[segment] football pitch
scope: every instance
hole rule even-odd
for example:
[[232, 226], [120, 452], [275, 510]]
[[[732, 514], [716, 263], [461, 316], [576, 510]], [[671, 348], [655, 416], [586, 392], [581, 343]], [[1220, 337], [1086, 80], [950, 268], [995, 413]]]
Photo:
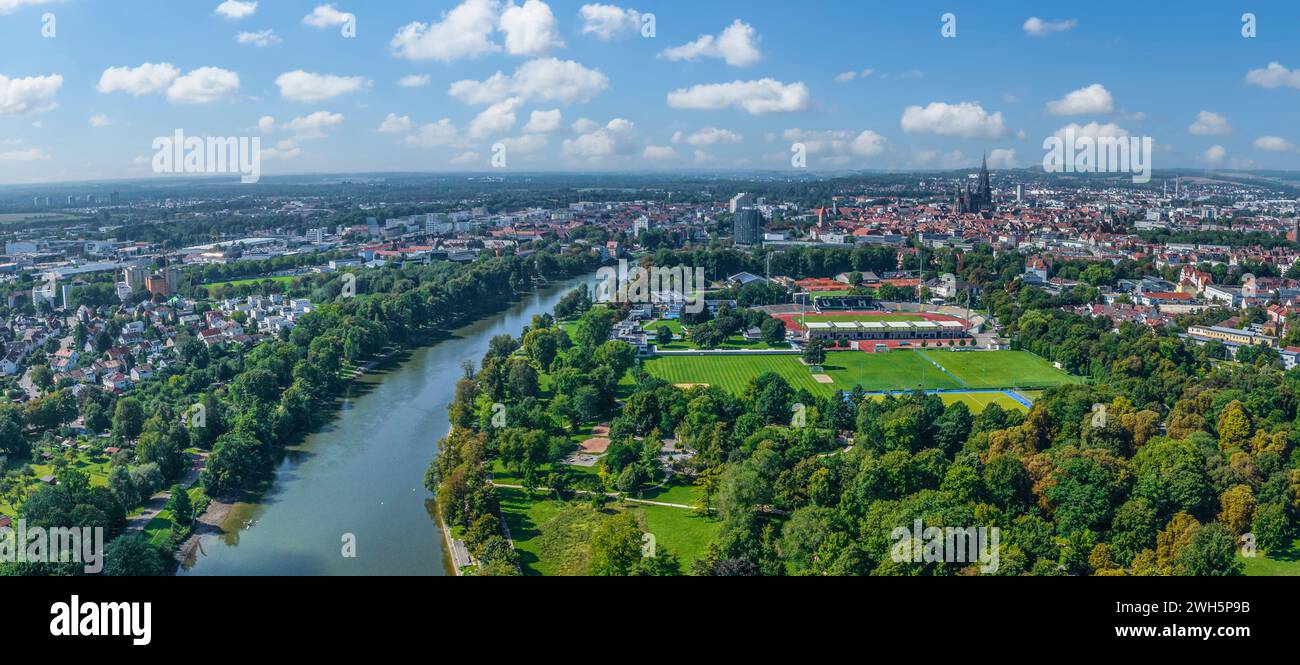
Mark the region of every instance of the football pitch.
[[[797, 355], [751, 355], [671, 356], [648, 359], [644, 365], [650, 374], [676, 385], [713, 385], [737, 394], [741, 394], [753, 379], [769, 371], [781, 376], [796, 390], [803, 389], [817, 395], [828, 395], [838, 391], [851, 391], [857, 386], [868, 392], [926, 390], [997, 390], [1027, 386], [1045, 388], [1079, 380], [1058, 370], [1039, 358], [1023, 352], [936, 352], [896, 351], [888, 353], [829, 352], [822, 373], [830, 378], [830, 383], [817, 382], [812, 369], [802, 364]], [[1015, 401], [1000, 393], [944, 395], [946, 401], [963, 401], [978, 411], [991, 402], [1007, 408], [1017, 406]]]

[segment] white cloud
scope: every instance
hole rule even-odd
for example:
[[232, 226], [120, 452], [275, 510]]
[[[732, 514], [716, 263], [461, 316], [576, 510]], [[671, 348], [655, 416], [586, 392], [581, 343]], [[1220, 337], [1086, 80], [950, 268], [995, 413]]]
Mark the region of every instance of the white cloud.
[[580, 14], [584, 22], [582, 33], [595, 35], [598, 39], [609, 41], [619, 36], [639, 30], [642, 22], [640, 13], [635, 10], [621, 8], [617, 6], [604, 4], [589, 4], [581, 7]]
[[253, 15], [256, 11], [258, 4], [256, 1], [226, 0], [215, 9], [216, 13], [230, 20], [239, 20]]
[[185, 104], [206, 104], [232, 98], [240, 89], [240, 79], [235, 72], [215, 67], [200, 67], [176, 79], [168, 89], [166, 94], [169, 102]]
[[91, 115], [89, 122], [90, 126], [96, 128], [107, 127], [113, 125], [111, 118], [103, 114]]
[[1045, 21], [1037, 17], [1030, 17], [1023, 25], [1023, 29], [1029, 36], [1042, 37], [1069, 30], [1077, 26], [1077, 21], [1074, 19], [1055, 21]]
[[479, 161], [481, 157], [478, 152], [467, 151], [448, 161], [451, 165], [463, 165], [473, 163]]
[[1216, 166], [1221, 165], [1225, 161], [1227, 154], [1226, 149], [1220, 145], [1213, 145], [1201, 154], [1201, 160], [1211, 166]]
[[425, 148], [436, 147], [463, 146], [465, 142], [450, 119], [445, 118], [437, 122], [423, 125], [416, 133], [406, 137], [405, 141], [409, 144]]
[[147, 62], [135, 68], [121, 67], [111, 67], [104, 71], [97, 86], [99, 92], [107, 94], [119, 91], [138, 96], [163, 90], [172, 84], [180, 74], [180, 70], [169, 63], [154, 64]]
[[328, 131], [343, 123], [345, 118], [342, 114], [323, 111], [318, 111], [306, 116], [296, 118], [283, 125], [282, 129], [293, 134], [300, 140], [310, 140], [323, 138]]
[[833, 79], [837, 82], [842, 83], [850, 82], [858, 78], [866, 78], [872, 75], [876, 70], [868, 68], [861, 71], [847, 71], [839, 74]]
[[410, 23], [401, 28], [390, 42], [392, 50], [402, 57], [413, 60], [435, 60], [447, 63], [462, 59], [479, 57], [500, 51], [501, 47], [490, 39], [496, 26], [500, 4], [497, 0], [466, 0], [445, 14], [440, 21], [434, 21], [427, 24], [418, 21]]
[[575, 134], [585, 134], [593, 132], [601, 126], [599, 124], [587, 118], [580, 118], [571, 124], [571, 131]]
[[679, 132], [675, 133], [673, 143], [685, 142], [693, 146], [707, 146], [722, 143], [728, 143], [737, 144], [743, 142], [743, 136], [730, 130], [713, 127], [705, 127], [689, 135]]
[[1085, 125], [1080, 125], [1076, 123], [1072, 123], [1058, 130], [1054, 136], [1067, 145], [1066, 136], [1067, 131], [1072, 131], [1076, 140], [1080, 138], [1089, 138], [1095, 140], [1099, 138], [1123, 138], [1129, 136], [1129, 131], [1113, 123], [1101, 124], [1097, 122], [1091, 122]]
[[1054, 115], [1071, 115], [1109, 113], [1114, 112], [1114, 101], [1110, 92], [1105, 89], [1102, 84], [1093, 84], [1084, 88], [1068, 93], [1063, 99], [1048, 102], [1047, 111]]
[[1269, 63], [1265, 69], [1256, 69], [1249, 71], [1246, 77], [1246, 83], [1270, 89], [1284, 87], [1300, 88], [1300, 70], [1290, 70], [1275, 61]]
[[490, 104], [512, 97], [519, 97], [527, 101], [557, 102], [562, 104], [585, 103], [609, 87], [609, 79], [598, 70], [589, 69], [574, 61], [562, 61], [555, 58], [534, 59], [523, 64], [508, 78], [500, 71], [484, 81], [464, 80], [453, 83], [448, 91], [451, 96], [467, 104]]
[[842, 158], [838, 161], [830, 161], [829, 164], [846, 164], [848, 157], [872, 157], [883, 153], [887, 147], [886, 138], [871, 130], [865, 130], [856, 134], [852, 131], [844, 130], [811, 131], [794, 128], [785, 130], [782, 135], [783, 140], [793, 143], [801, 143], [809, 154], [827, 157]]
[[560, 109], [544, 111], [536, 110], [532, 111], [529, 122], [523, 127], [523, 132], [528, 133], [549, 133], [557, 131], [561, 128], [562, 116]]
[[7, 15], [12, 13], [24, 6], [33, 6], [47, 4], [56, 0], [0, 0], [0, 15]]
[[1188, 128], [1189, 133], [1196, 135], [1226, 135], [1232, 133], [1232, 129], [1228, 121], [1224, 116], [1208, 111], [1200, 111], [1196, 119]]
[[750, 25], [737, 19], [718, 35], [702, 35], [696, 40], [684, 45], [667, 49], [659, 54], [660, 58], [675, 61], [683, 60], [692, 61], [703, 57], [723, 59], [727, 64], [738, 67], [746, 67], [757, 63], [762, 56], [758, 46], [760, 38], [756, 30]]
[[271, 116], [264, 116], [259, 119], [257, 126], [260, 133], [264, 134], [268, 134], [274, 131], [276, 127], [275, 119]]
[[729, 83], [696, 85], [688, 89], [678, 89], [668, 93], [668, 104], [673, 109], [719, 110], [731, 107], [742, 109], [751, 114], [758, 115], [769, 113], [803, 111], [810, 105], [808, 86], [801, 82], [786, 84], [770, 78], [750, 81], [736, 81]]
[[57, 105], [53, 98], [62, 86], [63, 78], [60, 74], [55, 75], [15, 78], [0, 75], [0, 116], [17, 115], [33, 112], [40, 112], [52, 109]]
[[506, 33], [505, 46], [508, 54], [521, 56], [540, 55], [552, 49], [564, 47], [564, 43], [559, 34], [557, 22], [549, 6], [540, 0], [527, 0], [521, 7], [511, 2], [502, 13], [499, 22], [499, 29]]
[[413, 122], [409, 116], [398, 116], [394, 113], [389, 113], [385, 119], [381, 124], [377, 131], [383, 133], [404, 133], [410, 130], [413, 126]]
[[[36, 148], [14, 151], [0, 152], [0, 163], [24, 163], [49, 159], [50, 157], [43, 149]], [[1, 10], [0, 13], [5, 13]]]
[[1002, 100], [1004, 103], [1013, 104], [1020, 102], [1020, 98], [1016, 95], [1012, 93], [1003, 93]]
[[1290, 141], [1284, 138], [1270, 135], [1257, 138], [1253, 143], [1254, 147], [1261, 150], [1276, 152], [1288, 152], [1294, 150], [1296, 146]]
[[261, 159], [265, 161], [294, 159], [302, 154], [301, 147], [295, 142], [289, 139], [285, 139], [276, 143], [272, 148], [263, 148], [260, 154]]
[[616, 118], [603, 127], [591, 132], [563, 142], [562, 153], [564, 157], [584, 159], [596, 161], [615, 156], [632, 154], [636, 147], [634, 123], [624, 119]]
[[265, 47], [281, 43], [281, 38], [275, 34], [271, 28], [256, 32], [239, 32], [236, 37], [236, 41], [241, 44], [251, 44], [258, 47]]
[[502, 134], [511, 130], [515, 126], [517, 118], [515, 112], [522, 104], [522, 100], [518, 98], [510, 98], [489, 106], [470, 122], [468, 129], [469, 137], [476, 139], [481, 139]]
[[904, 133], [928, 133], [966, 138], [995, 138], [1003, 136], [1006, 132], [1001, 112], [989, 113], [977, 102], [962, 102], [955, 104], [932, 102], [927, 107], [910, 106], [903, 112], [900, 123]]
[[312, 103], [367, 89], [371, 86], [371, 81], [363, 77], [357, 76], [350, 77], [311, 73], [300, 70], [283, 73], [275, 81], [280, 90], [282, 97], [291, 101]]
[[340, 26], [355, 20], [355, 14], [338, 10], [333, 4], [324, 4], [314, 8], [312, 12], [302, 19], [302, 24], [321, 29]]
[[428, 86], [431, 82], [431, 77], [428, 75], [417, 75], [413, 74], [400, 78], [397, 83], [400, 87], [411, 88], [415, 88]]
[[643, 159], [657, 161], [672, 160], [677, 158], [676, 150], [670, 146], [663, 146], [647, 145], [642, 154]]
[[1015, 150], [998, 148], [991, 151], [988, 155], [988, 164], [990, 168], [999, 169], [1009, 169], [1018, 167]]
[[535, 153], [544, 149], [549, 145], [549, 140], [547, 136], [539, 134], [526, 134], [521, 136], [503, 139], [501, 143], [505, 145], [509, 154], [530, 154]]

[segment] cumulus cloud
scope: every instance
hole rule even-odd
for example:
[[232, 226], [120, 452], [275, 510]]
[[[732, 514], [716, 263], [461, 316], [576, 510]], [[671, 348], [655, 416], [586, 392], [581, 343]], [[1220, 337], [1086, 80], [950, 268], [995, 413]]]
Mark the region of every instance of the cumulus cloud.
[[530, 154], [538, 152], [546, 148], [549, 144], [549, 140], [547, 136], [540, 134], [525, 134], [525, 135], [503, 139], [501, 142], [506, 148], [509, 154]]
[[999, 169], [1008, 169], [1019, 167], [1014, 149], [1008, 149], [998, 148], [989, 152], [987, 159], [990, 168]]
[[260, 158], [265, 161], [282, 160], [280, 161], [298, 158], [302, 153], [302, 149], [296, 142], [290, 139], [285, 139], [278, 142], [273, 147], [261, 149]]
[[1273, 152], [1288, 152], [1294, 150], [1296, 146], [1290, 141], [1282, 137], [1269, 135], [1257, 138], [1253, 143], [1254, 147], [1258, 149]]
[[1226, 149], [1220, 145], [1213, 145], [1203, 152], [1201, 156], [1202, 161], [1211, 166], [1219, 166], [1225, 162], [1227, 155]]
[[381, 124], [377, 131], [383, 133], [404, 133], [410, 130], [413, 126], [413, 122], [409, 116], [398, 116], [394, 113], [389, 113], [385, 119]]
[[[782, 137], [785, 141], [802, 144], [810, 155], [844, 158], [853, 157], [872, 157], [883, 153], [887, 147], [886, 138], [871, 130], [865, 130], [859, 133], [847, 130], [810, 131], [794, 128], [783, 131]], [[843, 159], [838, 163], [846, 163]]]
[[1091, 122], [1085, 125], [1081, 125], [1077, 123], [1072, 123], [1058, 130], [1054, 136], [1062, 141], [1062, 143], [1068, 145], [1066, 138], [1067, 132], [1072, 131], [1076, 140], [1080, 138], [1089, 138], [1095, 140], [1099, 138], [1123, 138], [1129, 136], [1129, 131], [1113, 123], [1105, 123]]
[[12, 13], [24, 6], [31, 5], [33, 6], [47, 4], [56, 0], [0, 0], [0, 15], [7, 15]]
[[1023, 25], [1023, 29], [1028, 35], [1038, 37], [1044, 37], [1056, 33], [1067, 31], [1077, 26], [1077, 21], [1073, 19], [1054, 21], [1045, 21], [1037, 17], [1030, 17]]
[[756, 30], [750, 25], [737, 19], [717, 36], [703, 35], [694, 41], [677, 47], [668, 48], [659, 54], [660, 58], [672, 61], [686, 60], [691, 61], [701, 58], [716, 58], [721, 59], [731, 66], [746, 67], [757, 63], [762, 57], [758, 44], [760, 38]]
[[501, 47], [490, 39], [497, 25], [499, 4], [496, 0], [467, 0], [444, 14], [441, 21], [413, 22], [401, 27], [389, 44], [392, 50], [401, 57], [413, 60], [433, 60], [448, 63], [463, 59], [472, 59], [500, 51]]
[[338, 10], [332, 3], [316, 6], [313, 11], [302, 19], [302, 23], [309, 26], [322, 29], [332, 27], [338, 27], [355, 20], [355, 16], [351, 13]]
[[540, 0], [527, 0], [523, 5], [516, 5], [512, 2], [502, 13], [499, 22], [499, 29], [506, 34], [505, 43], [506, 50], [509, 54], [526, 56], [542, 54], [552, 49], [564, 47], [564, 43], [560, 37], [556, 20], [549, 6]]
[[323, 111], [318, 111], [306, 116], [296, 118], [283, 125], [282, 129], [293, 134], [300, 140], [312, 140], [322, 138], [332, 129], [342, 124], [345, 118], [342, 114]]
[[573, 134], [584, 134], [592, 132], [601, 126], [597, 123], [587, 118], [579, 118], [570, 127]]
[[40, 112], [52, 109], [57, 105], [54, 99], [64, 80], [61, 75], [55, 75], [14, 78], [0, 75], [0, 115], [18, 115], [34, 112]]
[[670, 146], [663, 146], [647, 145], [642, 154], [643, 159], [654, 161], [662, 161], [673, 160], [677, 158], [676, 150]]
[[808, 87], [802, 82], [786, 84], [771, 78], [716, 84], [702, 84], [687, 88], [678, 89], [668, 93], [668, 105], [675, 109], [708, 110], [719, 110], [727, 108], [738, 108], [754, 115], [772, 113], [801, 111], [807, 109], [810, 103]]
[[96, 128], [107, 127], [113, 125], [111, 118], [103, 114], [95, 114], [90, 117], [89, 122], [90, 126]]
[[561, 127], [562, 115], [559, 109], [544, 111], [536, 110], [532, 111], [529, 122], [525, 126], [523, 130], [526, 133], [550, 133], [558, 131]]
[[1188, 128], [1189, 133], [1196, 135], [1226, 135], [1231, 133], [1232, 129], [1228, 121], [1224, 116], [1208, 111], [1200, 111], [1195, 120]]
[[563, 104], [585, 103], [609, 87], [609, 79], [598, 70], [590, 69], [574, 61], [562, 61], [555, 58], [534, 59], [523, 64], [509, 77], [500, 72], [483, 81], [465, 80], [454, 82], [448, 91], [451, 96], [467, 104], [492, 104], [514, 96], [527, 101], [555, 102]]
[[949, 136], [965, 138], [998, 138], [1006, 133], [1001, 112], [989, 113], [977, 102], [962, 102], [955, 104], [932, 102], [927, 107], [910, 106], [903, 112], [900, 123], [904, 133], [930, 133], [942, 136]]
[[1093, 84], [1084, 88], [1069, 93], [1062, 99], [1049, 102], [1046, 110], [1053, 115], [1072, 115], [1106, 113], [1114, 112], [1114, 101], [1110, 92], [1101, 84]]
[[1270, 89], [1282, 87], [1300, 88], [1300, 70], [1290, 70], [1279, 63], [1275, 61], [1269, 63], [1265, 69], [1255, 69], [1248, 72], [1245, 80], [1248, 84]]
[[264, 116], [259, 119], [257, 127], [260, 133], [268, 134], [274, 131], [277, 125], [275, 119], [271, 116]]
[[367, 89], [371, 86], [371, 81], [361, 76], [339, 76], [327, 74], [319, 74], [298, 70], [281, 74], [276, 80], [276, 84], [280, 89], [282, 98], [292, 101], [312, 103]]
[[180, 74], [180, 70], [169, 63], [154, 64], [147, 62], [135, 68], [121, 67], [110, 67], [103, 72], [97, 87], [98, 92], [106, 94], [120, 91], [136, 96], [157, 92], [170, 86]]
[[510, 131], [515, 125], [517, 120], [515, 111], [522, 105], [522, 98], [509, 98], [488, 107], [472, 120], [468, 129], [469, 137], [477, 139], [483, 139]]
[[255, 32], [239, 32], [236, 37], [236, 41], [241, 44], [250, 44], [259, 47], [266, 47], [272, 45], [281, 43], [281, 38], [274, 34], [272, 28]]
[[582, 33], [595, 35], [599, 39], [606, 41], [612, 40], [620, 36], [634, 32], [640, 29], [641, 23], [641, 14], [635, 10], [622, 8], [614, 5], [602, 4], [588, 4], [581, 7], [579, 12], [584, 21]]
[[449, 118], [444, 118], [435, 123], [424, 124], [416, 132], [405, 139], [408, 144], [424, 148], [439, 147], [448, 147], [463, 146], [465, 142], [458, 130]]
[[674, 134], [673, 143], [679, 143], [684, 142], [693, 146], [707, 146], [722, 143], [737, 144], [743, 142], [743, 136], [730, 130], [713, 127], [706, 127], [688, 135], [679, 131]]
[[259, 2], [253, 1], [226, 0], [215, 8], [215, 13], [229, 20], [239, 20], [253, 15], [256, 11]]
[[624, 119], [616, 118], [603, 127], [589, 133], [583, 134], [574, 139], [566, 139], [562, 145], [562, 155], [566, 158], [597, 161], [616, 156], [632, 154], [636, 147], [634, 123]]
[[170, 102], [184, 104], [207, 104], [232, 98], [240, 89], [240, 78], [235, 72], [215, 67], [201, 67], [175, 79], [167, 91], [166, 96]]
[[431, 84], [431, 77], [428, 75], [410, 75], [400, 78], [397, 83], [400, 87], [411, 88], [423, 87]]

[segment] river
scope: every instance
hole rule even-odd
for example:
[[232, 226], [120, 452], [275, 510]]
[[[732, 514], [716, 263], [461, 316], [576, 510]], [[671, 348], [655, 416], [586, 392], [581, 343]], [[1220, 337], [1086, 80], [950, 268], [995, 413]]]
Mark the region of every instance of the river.
[[[527, 296], [509, 308], [453, 332], [452, 336], [408, 355], [358, 379], [346, 390], [338, 416], [321, 430], [290, 449], [276, 471], [274, 483], [256, 503], [236, 503], [222, 526], [223, 532], [203, 536], [193, 557], [177, 573], [181, 575], [381, 575], [432, 576], [449, 574], [441, 532], [431, 514], [432, 496], [423, 486], [423, 476], [449, 426], [447, 412], [464, 360], [480, 361], [492, 337], [506, 332], [517, 337], [535, 314], [549, 313], [566, 292], [595, 278], [583, 277], [556, 283]], [[350, 535], [355, 543], [355, 557], [344, 556], [344, 539]]]

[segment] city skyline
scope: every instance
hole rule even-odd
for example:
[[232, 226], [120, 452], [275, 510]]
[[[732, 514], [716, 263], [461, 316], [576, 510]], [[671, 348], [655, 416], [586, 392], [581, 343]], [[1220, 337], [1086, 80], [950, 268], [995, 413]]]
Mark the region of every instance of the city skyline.
[[1300, 169], [1299, 140], [1287, 122], [1300, 92], [1300, 52], [1284, 42], [1283, 26], [1300, 18], [1300, 10], [1275, 2], [1255, 7], [1191, 7], [1174, 15], [1113, 3], [1087, 8], [1048, 8], [1014, 2], [992, 7], [917, 3], [905, 7], [820, 4], [794, 7], [648, 2], [615, 5], [565, 1], [394, 3], [373, 7], [342, 3], [209, 1], [173, 6], [161, 2], [121, 23], [107, 3], [84, 0], [11, 0], [0, 4], [0, 33], [16, 52], [0, 70], [0, 184], [152, 178], [153, 141], [179, 129], [192, 136], [261, 138], [261, 172], [269, 176], [312, 173], [496, 171], [493, 159], [504, 146], [507, 172], [792, 171], [793, 144], [802, 145], [808, 171], [975, 168], [986, 153], [992, 170], [1039, 166], [1045, 140], [1071, 129], [1084, 136], [1153, 138], [1152, 169]]

